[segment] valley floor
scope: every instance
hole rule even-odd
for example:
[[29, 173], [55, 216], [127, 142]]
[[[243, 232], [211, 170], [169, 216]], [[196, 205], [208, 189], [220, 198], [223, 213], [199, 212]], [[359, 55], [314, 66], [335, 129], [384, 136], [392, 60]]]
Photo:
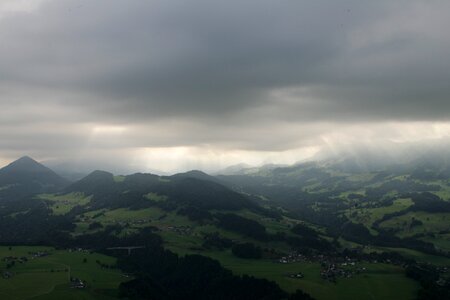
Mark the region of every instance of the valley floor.
[[1, 272], [0, 283], [0, 299], [16, 300], [29, 299], [41, 300], [62, 299], [71, 299], [75, 300], [82, 299], [117, 299], [117, 289], [120, 283], [129, 279], [116, 269], [107, 267], [115, 264], [115, 259], [108, 256], [83, 250], [55, 250], [54, 248], [42, 247], [14, 246], [12, 247], [0, 247], [0, 268]]

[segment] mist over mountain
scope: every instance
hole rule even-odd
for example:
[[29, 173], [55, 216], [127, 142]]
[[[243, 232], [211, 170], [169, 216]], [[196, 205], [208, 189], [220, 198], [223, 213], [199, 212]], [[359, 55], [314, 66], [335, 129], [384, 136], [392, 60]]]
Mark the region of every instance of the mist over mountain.
[[365, 144], [359, 143], [325, 148], [314, 156], [310, 161], [319, 161], [333, 165], [341, 170], [353, 172], [364, 171], [377, 171], [392, 167], [408, 166], [410, 168], [431, 164], [442, 167], [450, 164], [450, 139], [441, 139], [439, 140], [428, 140], [424, 141], [396, 143], [392, 142], [385, 142], [378, 144], [371, 143]]

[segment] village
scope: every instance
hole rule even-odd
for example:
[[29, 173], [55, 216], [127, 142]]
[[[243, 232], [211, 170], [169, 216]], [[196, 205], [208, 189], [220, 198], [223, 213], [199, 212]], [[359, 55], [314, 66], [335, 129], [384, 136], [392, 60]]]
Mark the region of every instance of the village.
[[[320, 274], [321, 278], [330, 282], [336, 283], [338, 278], [351, 278], [367, 271], [366, 267], [360, 266], [362, 262], [360, 260], [348, 257], [331, 256], [322, 254], [316, 255], [309, 255], [309, 256], [296, 252], [292, 252], [282, 257], [275, 261], [281, 264], [290, 264], [298, 262], [320, 262], [321, 269]], [[285, 275], [290, 278], [302, 279], [306, 276], [301, 272]], [[385, 263], [392, 263], [389, 259], [383, 261], [373, 260], [369, 262], [376, 264], [380, 262]]]

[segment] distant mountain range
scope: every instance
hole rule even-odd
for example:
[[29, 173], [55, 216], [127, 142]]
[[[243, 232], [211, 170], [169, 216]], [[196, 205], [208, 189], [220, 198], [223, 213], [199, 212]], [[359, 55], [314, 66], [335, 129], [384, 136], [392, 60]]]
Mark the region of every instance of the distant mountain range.
[[[381, 148], [365, 147], [344, 148], [326, 153], [321, 153], [316, 156], [314, 161], [295, 164], [289, 166], [272, 164], [256, 167], [245, 164], [240, 164], [228, 167], [216, 173], [212, 176], [198, 170], [194, 170], [169, 176], [147, 175], [153, 178], [166, 178], [171, 181], [178, 181], [188, 178], [228, 185], [232, 175], [244, 177], [233, 177], [233, 184], [258, 178], [272, 178], [271, 181], [284, 182], [304, 180], [310, 177], [324, 176], [324, 172], [335, 172], [354, 173], [388, 171], [392, 173], [405, 172], [419, 178], [443, 178], [450, 175], [450, 154], [448, 144], [444, 143], [435, 144], [430, 142], [428, 145], [402, 144], [397, 147], [395, 151], [386, 151]], [[108, 181], [113, 181], [113, 174], [97, 171], [86, 177], [87, 174], [79, 173], [75, 176], [68, 177], [58, 173], [29, 157], [25, 156], [0, 169], [0, 199], [13, 196], [18, 197], [41, 193], [51, 193], [60, 191], [69, 186], [72, 181], [80, 183], [88, 181], [94, 183], [97, 177], [104, 179], [108, 176]], [[76, 174], [66, 170], [70, 174]], [[393, 150], [393, 146], [388, 148]]]

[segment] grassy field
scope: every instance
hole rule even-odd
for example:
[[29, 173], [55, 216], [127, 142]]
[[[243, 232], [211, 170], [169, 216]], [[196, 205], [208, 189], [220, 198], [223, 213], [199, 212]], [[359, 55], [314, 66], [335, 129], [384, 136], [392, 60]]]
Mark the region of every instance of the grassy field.
[[[397, 236], [402, 237], [411, 236], [416, 234], [437, 233], [443, 230], [448, 230], [450, 227], [450, 213], [437, 213], [415, 212], [409, 212], [409, 213], [396, 217], [392, 218], [381, 223], [380, 226], [383, 228], [391, 228], [397, 230]], [[418, 220], [423, 224], [412, 226], [412, 225], [413, 220]]]
[[83, 215], [90, 218], [93, 220], [106, 224], [118, 222], [131, 222], [144, 219], [157, 219], [166, 214], [165, 212], [158, 208], [154, 207], [150, 208], [136, 210], [131, 210], [126, 208], [122, 208], [113, 210], [100, 210], [92, 211], [87, 213]]
[[[275, 281], [286, 291], [292, 292], [299, 288], [304, 290], [319, 299], [414, 299], [418, 286], [416, 282], [407, 278], [401, 268], [395, 266], [382, 264], [364, 264], [368, 271], [352, 278], [338, 279], [337, 285], [325, 280], [320, 277], [320, 264], [307, 262], [288, 264], [281, 264], [268, 260], [250, 260], [240, 259], [232, 255], [230, 251], [210, 251], [200, 250], [203, 241], [202, 237], [204, 232], [219, 232], [221, 235], [237, 241], [241, 240], [250, 241], [263, 247], [274, 248], [288, 251], [281, 245], [273, 245], [269, 243], [263, 243], [247, 238], [235, 233], [229, 232], [208, 224], [200, 225], [189, 221], [186, 217], [177, 215], [173, 213], [166, 213], [157, 208], [149, 208], [149, 209], [134, 211], [126, 209], [119, 209], [111, 211], [97, 211], [86, 214], [90, 223], [94, 220], [100, 222], [105, 225], [117, 222], [128, 222], [141, 219], [150, 220], [148, 224], [160, 229], [159, 233], [164, 239], [165, 247], [181, 255], [196, 253], [208, 256], [218, 260], [227, 268], [238, 274], [247, 274]], [[269, 219], [264, 219], [253, 213], [245, 210], [237, 213], [248, 218], [257, 220], [265, 225], [269, 231], [287, 231], [292, 225], [289, 220], [280, 222]], [[400, 210], [410, 204], [409, 199], [403, 199], [395, 202], [392, 208], [388, 208], [388, 211]], [[304, 279], [291, 279], [286, 274], [301, 272], [306, 275]], [[185, 234], [175, 229], [179, 227], [188, 227], [189, 231]], [[381, 210], [376, 210], [377, 216], [382, 216]]]
[[439, 249], [445, 250], [446, 251], [450, 251], [450, 234], [435, 234], [431, 237], [427, 237], [421, 238], [421, 240], [432, 243]]
[[370, 228], [375, 221], [380, 219], [386, 214], [392, 213], [404, 210], [411, 206], [413, 203], [411, 199], [398, 199], [393, 202], [393, 204], [389, 206], [380, 207], [376, 208], [364, 208], [360, 209], [358, 208], [349, 210], [346, 214], [346, 216], [356, 223], [360, 223], [364, 225], [369, 228]]
[[[364, 263], [358, 267], [365, 267], [366, 271], [351, 278], [339, 278], [336, 284], [320, 278], [320, 273], [321, 267], [319, 263], [313, 262], [300, 262], [289, 264], [282, 264], [274, 262], [270, 260], [254, 260], [242, 259], [235, 257], [228, 251], [212, 251], [210, 252], [200, 252], [199, 254], [205, 255], [220, 261], [224, 267], [230, 269], [236, 274], [248, 274], [260, 278], [265, 278], [276, 282], [285, 290], [289, 292], [293, 292], [297, 289], [301, 289], [310, 294], [318, 300], [351, 299], [357, 300], [362, 299], [381, 299], [385, 300], [410, 299], [414, 299], [419, 287], [417, 283], [404, 275], [404, 271], [400, 267], [383, 264], [374, 264]], [[293, 273], [303, 272], [305, 278], [299, 279], [292, 279], [287, 276]]]
[[49, 194], [45, 194], [39, 195], [39, 199], [46, 200], [49, 204], [49, 208], [53, 210], [53, 214], [58, 215], [62, 215], [67, 213], [74, 207], [78, 205], [82, 206], [88, 204], [92, 198], [90, 196], [88, 197], [81, 193], [71, 193], [69, 194], [61, 195]]
[[[165, 247], [181, 255], [192, 254], [204, 255], [218, 260], [226, 268], [239, 275], [246, 274], [261, 278], [265, 278], [276, 282], [286, 291], [293, 292], [297, 289], [301, 289], [307, 292], [317, 299], [376, 299], [388, 300], [393, 299], [414, 299], [419, 288], [418, 283], [406, 277], [402, 268], [393, 265], [364, 263], [358, 266], [367, 268], [364, 272], [351, 278], [340, 278], [336, 284], [320, 278], [321, 267], [319, 262], [300, 262], [289, 264], [281, 264], [268, 259], [256, 260], [241, 259], [234, 256], [230, 250], [220, 251], [199, 250], [202, 241], [201, 237], [195, 234], [189, 235], [183, 235], [170, 231], [159, 232], [164, 237]], [[302, 279], [292, 279], [287, 275], [301, 272], [306, 276]], [[196, 232], [202, 228], [207, 230], [207, 226], [201, 226], [193, 232]], [[228, 232], [219, 232], [226, 237]], [[210, 231], [218, 231], [213, 226]], [[237, 234], [236, 239], [243, 239]], [[251, 241], [257, 244], [257, 241]]]
[[156, 220], [168, 218], [168, 222], [174, 221], [174, 218], [167, 217], [167, 214], [159, 208], [153, 207], [155, 208], [150, 208], [138, 210], [131, 210], [123, 208], [112, 210], [97, 210], [89, 212], [79, 216], [77, 222], [75, 223], [77, 227], [74, 231], [75, 235], [91, 233], [102, 229], [89, 230], [89, 225], [95, 222], [99, 222], [104, 226], [113, 225], [119, 223], [123, 225], [128, 224], [127, 228], [136, 228], [145, 226], [156, 225], [152, 223]]
[[419, 262], [435, 264], [436, 265], [446, 266], [450, 266], [450, 258], [446, 258], [446, 257], [427, 254], [415, 250], [404, 248], [400, 248], [378, 247], [372, 247], [372, 249], [368, 252], [373, 251], [377, 251], [381, 252], [385, 251], [396, 252], [408, 258], [414, 259], [415, 260]]
[[[129, 279], [122, 275], [118, 269], [103, 269], [95, 261], [99, 261], [104, 264], [112, 265], [115, 263], [115, 259], [111, 257], [95, 253], [75, 252], [70, 252], [66, 250], [56, 250], [52, 248], [40, 247], [17, 247], [13, 246], [10, 251], [8, 247], [0, 247], [0, 256], [2, 259], [0, 266], [1, 272], [10, 272], [13, 276], [7, 279], [2, 277], [0, 279], [0, 299], [16, 300], [23, 299], [116, 299], [117, 293], [117, 289], [120, 283]], [[76, 277], [86, 282], [87, 286], [85, 289], [75, 289], [71, 288], [69, 283], [70, 277]], [[7, 269], [7, 262], [3, 261], [3, 257], [12, 257], [27, 257], [28, 261], [21, 263], [17, 261], [11, 268]], [[43, 257], [34, 257], [30, 252], [46, 252], [50, 255]]]

